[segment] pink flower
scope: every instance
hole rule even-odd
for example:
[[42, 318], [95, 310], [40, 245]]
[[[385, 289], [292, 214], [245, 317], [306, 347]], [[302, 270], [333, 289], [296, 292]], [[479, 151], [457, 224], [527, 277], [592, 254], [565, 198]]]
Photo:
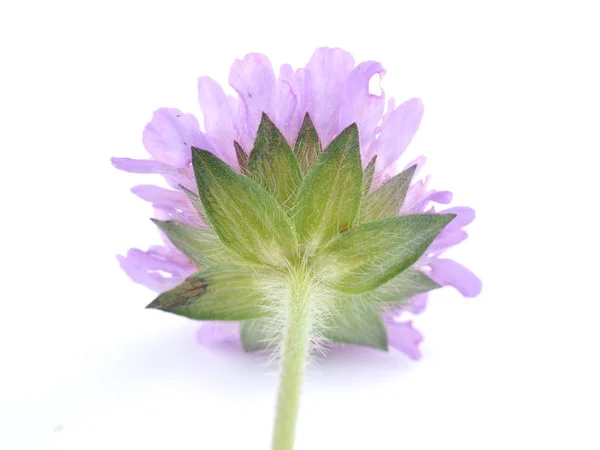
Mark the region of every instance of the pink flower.
[[[136, 195], [152, 204], [159, 219], [170, 219], [197, 227], [207, 227], [181, 187], [197, 192], [191, 162], [191, 146], [208, 150], [238, 171], [239, 167], [233, 143], [237, 141], [246, 150], [252, 148], [262, 113], [266, 113], [292, 146], [308, 111], [324, 147], [348, 125], [356, 122], [359, 130], [363, 167], [377, 155], [372, 191], [404, 169], [416, 163], [420, 170], [426, 159], [403, 163], [402, 156], [418, 129], [423, 113], [423, 103], [415, 97], [397, 106], [393, 98], [386, 102], [385, 94], [376, 95], [369, 93], [369, 81], [386, 73], [379, 62], [369, 61], [356, 64], [351, 54], [341, 49], [319, 48], [305, 67], [295, 70], [287, 64], [282, 66], [277, 76], [266, 56], [252, 53], [232, 65], [228, 81], [238, 96], [227, 96], [217, 82], [208, 77], [198, 79], [199, 102], [204, 118], [203, 131], [194, 116], [173, 108], [162, 108], [156, 111], [143, 133], [143, 143], [150, 156], [146, 161], [113, 157], [112, 162], [119, 169], [133, 173], [161, 174], [172, 189], [140, 184], [132, 189]], [[458, 216], [440, 234], [416, 265], [441, 286], [451, 286], [467, 297], [477, 296], [481, 290], [481, 282], [471, 271], [453, 260], [441, 258], [444, 252], [467, 238], [464, 227], [474, 220], [475, 214], [472, 208], [462, 206], [443, 209], [435, 212], [452, 213]], [[159, 292], [169, 290], [198, 269], [192, 262], [164, 237], [165, 245], [152, 247], [147, 251], [131, 248], [126, 256], [118, 256], [121, 266], [134, 281]], [[420, 358], [419, 344], [423, 338], [404, 317], [406, 313], [420, 314], [425, 308], [428, 294], [420, 294], [412, 299], [408, 307], [384, 314], [390, 345], [414, 359]], [[411, 185], [399, 214], [433, 212], [436, 205], [448, 205], [452, 199], [452, 192], [431, 190], [428, 177]], [[232, 323], [210, 322], [200, 333], [199, 340], [206, 345], [233, 344], [239, 339], [239, 327]]]

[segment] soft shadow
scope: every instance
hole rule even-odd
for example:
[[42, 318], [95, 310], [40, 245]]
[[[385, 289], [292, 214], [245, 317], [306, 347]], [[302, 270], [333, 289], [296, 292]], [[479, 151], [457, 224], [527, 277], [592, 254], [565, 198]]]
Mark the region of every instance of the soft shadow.
[[[140, 336], [125, 344], [121, 341], [96, 353], [92, 366], [87, 367], [88, 376], [101, 377], [100, 383], [117, 383], [126, 385], [142, 382], [146, 384], [165, 383], [200, 384], [210, 386], [211, 390], [227, 392], [231, 394], [248, 392], [250, 386], [252, 391], [273, 392], [277, 384], [277, 365], [268, 352], [246, 353], [238, 347], [226, 346], [208, 349], [197, 342], [196, 335], [198, 328], [197, 324], [185, 324]], [[320, 389], [343, 386], [357, 387], [394, 381], [403, 376], [413, 367], [414, 362], [395, 350], [387, 352], [352, 346], [337, 346], [328, 350], [325, 355], [317, 355], [312, 358], [307, 375], [307, 385]]]
[[117, 350], [114, 359], [108, 362], [107, 368], [114, 376], [133, 377], [149, 382], [159, 382], [164, 379], [173, 382], [181, 382], [208, 383], [215, 390], [225, 390], [230, 393], [237, 391], [244, 392], [250, 384], [256, 389], [271, 389], [276, 382], [276, 365], [269, 361], [268, 354], [248, 354], [237, 348], [226, 347], [216, 348], [207, 348], [198, 343], [196, 337], [198, 326], [194, 324], [187, 324], [179, 327], [163, 330], [152, 335], [148, 335]]
[[366, 386], [375, 383], [392, 382], [405, 375], [412, 369], [414, 362], [399, 352], [392, 349], [388, 352], [356, 346], [335, 346], [327, 351], [325, 355], [316, 357], [308, 374], [309, 384], [322, 386], [337, 385], [341, 383], [345, 385]]

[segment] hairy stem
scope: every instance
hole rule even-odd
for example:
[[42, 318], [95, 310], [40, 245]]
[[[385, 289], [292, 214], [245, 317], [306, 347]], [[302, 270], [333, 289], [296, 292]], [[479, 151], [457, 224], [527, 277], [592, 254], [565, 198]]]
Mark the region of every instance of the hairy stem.
[[313, 317], [308, 290], [306, 284], [301, 282], [292, 290], [287, 307], [287, 314], [283, 338], [282, 356], [280, 378], [276, 416], [272, 445], [272, 450], [293, 450], [296, 424], [298, 414], [300, 393], [305, 370], [307, 357], [309, 353]]

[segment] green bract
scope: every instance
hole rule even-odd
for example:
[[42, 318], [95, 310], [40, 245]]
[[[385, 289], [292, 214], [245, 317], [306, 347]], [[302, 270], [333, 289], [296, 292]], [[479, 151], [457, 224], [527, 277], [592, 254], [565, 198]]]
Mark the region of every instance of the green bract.
[[299, 190], [294, 210], [294, 218], [301, 249], [311, 255], [315, 253], [323, 244], [343, 231], [347, 230], [354, 224], [359, 209], [362, 193], [362, 173], [358, 132], [358, 127], [354, 123], [344, 130], [325, 150], [307, 174]]
[[[417, 166], [415, 165], [394, 177], [374, 192], [373, 194], [364, 196], [361, 211], [361, 222], [370, 222], [380, 219], [389, 218], [397, 216], [409, 188], [412, 178]], [[367, 167], [366, 172], [369, 168], [373, 173], [374, 168]], [[371, 184], [369, 180], [369, 188]]]
[[280, 206], [288, 212], [292, 206], [294, 195], [301, 182], [302, 174], [299, 164], [291, 148], [281, 133], [264, 112], [262, 118], [252, 152], [250, 153], [248, 167], [251, 178], [255, 179], [265, 190], [275, 198]]
[[172, 221], [162, 221], [151, 219], [167, 236], [174, 246], [191, 259], [197, 266], [202, 267], [223, 263], [229, 261], [234, 260], [232, 253], [225, 247], [214, 231], [201, 229], [182, 224]]
[[323, 151], [318, 134], [310, 117], [307, 112], [295, 144], [295, 153], [303, 173], [307, 173], [317, 160]]
[[193, 163], [200, 197], [210, 224], [225, 246], [249, 262], [283, 267], [290, 260], [294, 259], [297, 249], [297, 238], [288, 215], [279, 207], [275, 199], [251, 179], [234, 171], [225, 163], [208, 151], [193, 149]]
[[240, 265], [224, 265], [222, 266], [212, 266], [189, 277], [173, 289], [163, 293], [146, 307], [168, 311], [194, 319], [205, 320], [244, 320], [267, 316], [268, 312], [265, 303], [265, 299], [260, 290], [261, 273]]
[[317, 255], [318, 265], [323, 268], [322, 278], [326, 284], [339, 291], [354, 294], [359, 294], [373, 290], [408, 268], [417, 261], [438, 234], [456, 216], [451, 214], [420, 214], [403, 216], [362, 224], [338, 236], [323, 247]]
[[350, 125], [323, 150], [315, 127], [307, 113], [295, 143], [288, 142], [269, 118], [263, 114], [252, 151], [248, 154], [237, 142], [233, 143], [239, 168], [238, 173], [210, 152], [193, 148], [193, 165], [199, 194], [184, 189], [207, 228], [202, 229], [170, 221], [154, 221], [176, 247], [196, 264], [200, 270], [173, 289], [162, 294], [148, 306], [199, 320], [243, 320], [241, 335], [244, 348], [250, 351], [278, 345], [283, 322], [302, 318], [303, 333], [310, 333], [313, 340], [361, 345], [386, 350], [388, 337], [380, 313], [388, 308], [439, 286], [423, 273], [413, 267], [439, 233], [455, 216], [446, 214], [421, 214], [398, 216], [417, 166], [407, 169], [376, 189], [375, 157], [362, 169], [357, 124]]

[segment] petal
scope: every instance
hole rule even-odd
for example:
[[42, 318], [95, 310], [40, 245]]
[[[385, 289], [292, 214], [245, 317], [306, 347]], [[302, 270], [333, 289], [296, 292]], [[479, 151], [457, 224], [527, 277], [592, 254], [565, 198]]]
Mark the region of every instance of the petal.
[[196, 268], [190, 263], [182, 261], [178, 261], [175, 257], [171, 257], [171, 250], [167, 248], [154, 247], [145, 252], [138, 249], [130, 249], [126, 256], [117, 255], [117, 257], [122, 269], [126, 272], [133, 281], [159, 292], [172, 288], [188, 276], [196, 272]]
[[212, 153], [234, 167], [237, 166], [233, 144], [233, 141], [238, 138], [234, 126], [228, 100], [223, 90], [218, 83], [209, 77], [200, 77], [198, 80], [198, 97], [200, 106], [203, 112], [205, 132], [212, 145]]
[[244, 125], [249, 137], [253, 141], [260, 122], [262, 112], [267, 110], [275, 84], [275, 76], [270, 62], [266, 56], [260, 54], [252, 53], [245, 56], [243, 60], [236, 60], [232, 65], [229, 76], [229, 82], [244, 103], [246, 116]]
[[294, 120], [296, 111], [297, 97], [293, 91], [291, 85], [287, 82], [282, 80], [278, 80], [275, 86], [273, 94], [269, 105], [267, 109], [267, 113], [282, 133], [289, 144], [293, 146], [301, 125], [300, 120]]
[[207, 347], [220, 348], [241, 349], [240, 330], [240, 322], [210, 321], [204, 324], [197, 332], [197, 338], [199, 343]]
[[468, 233], [461, 229], [457, 229], [448, 231], [447, 232], [445, 228], [433, 242], [428, 249], [428, 253], [438, 253], [449, 248], [457, 245], [462, 242], [468, 238]]
[[211, 151], [211, 145], [200, 130], [196, 118], [190, 114], [185, 114], [174, 108], [162, 108], [154, 112], [152, 119], [146, 126], [143, 133], [143, 142], [146, 149], [154, 159], [177, 168], [186, 168], [191, 162], [191, 145]]
[[476, 214], [474, 209], [466, 206], [458, 206], [456, 207], [448, 208], [444, 210], [439, 211], [439, 213], [448, 214], [456, 214], [457, 216], [445, 229], [454, 229], [461, 228], [473, 222], [475, 218]]
[[411, 184], [406, 195], [404, 202], [400, 210], [399, 215], [412, 213], [412, 207], [426, 195], [428, 187], [430, 177], [428, 176], [423, 180], [419, 180]]
[[307, 90], [308, 91], [307, 85], [308, 73], [306, 69], [298, 69], [295, 73], [290, 65], [285, 64], [280, 67], [279, 81], [287, 83], [291, 87], [295, 100], [295, 109], [291, 121], [291, 129], [297, 132], [290, 131], [293, 135], [291, 140], [295, 140], [300, 129], [305, 114], [308, 110], [307, 104], [308, 100]]
[[380, 121], [384, 110], [385, 102], [385, 95], [374, 95], [369, 92], [369, 83], [372, 77], [376, 75], [382, 76], [385, 72], [381, 64], [375, 61], [368, 61], [359, 64], [351, 73], [346, 82], [343, 89], [339, 117], [341, 130], [353, 123], [356, 122], [359, 128], [361, 149], [365, 149], [367, 143], [371, 140]]
[[170, 166], [161, 162], [150, 160], [139, 160], [128, 158], [122, 158], [115, 157], [111, 158], [112, 164], [118, 169], [131, 173], [150, 174], [161, 174], [175, 170]]
[[428, 253], [439, 253], [444, 250], [453, 246], [457, 245], [467, 239], [468, 234], [461, 228], [471, 223], [475, 218], [475, 212], [471, 207], [452, 207], [438, 212], [442, 214], [451, 213], [456, 214], [456, 218], [448, 224], [428, 249]]
[[423, 293], [415, 296], [410, 300], [410, 304], [403, 309], [413, 314], [421, 314], [426, 309], [428, 298], [428, 293]]
[[407, 312], [415, 315], [420, 314], [426, 309], [429, 293], [425, 292], [426, 293], [419, 294], [410, 299], [408, 303], [404, 304], [396, 309], [388, 310], [382, 313], [382, 316], [385, 322], [394, 322], [402, 317]]
[[354, 67], [354, 59], [351, 54], [338, 48], [331, 49], [327, 48], [319, 48], [314, 53], [306, 67], [305, 92], [307, 100], [306, 108], [310, 115], [325, 148], [341, 130], [338, 115], [340, 110], [341, 98], [343, 87]]
[[412, 204], [405, 200], [405, 202], [401, 209], [401, 214], [410, 213], [421, 213], [425, 211], [430, 202], [445, 204], [451, 203], [453, 195], [451, 191], [439, 191], [431, 190], [423, 195], [422, 197], [415, 199], [413, 195], [411, 198]]
[[[389, 165], [387, 169], [382, 172], [376, 172], [373, 179], [371, 191], [376, 190], [396, 175], [415, 165], [417, 166], [412, 178], [415, 179], [425, 164], [427, 160], [426, 156], [421, 155], [403, 166], [396, 164]], [[416, 181], [410, 186], [403, 204], [402, 212], [406, 211], [409, 205], [413, 204], [426, 193], [426, 189], [428, 182], [428, 177], [426, 181]], [[366, 160], [363, 156], [363, 162]]]
[[437, 258], [427, 264], [431, 269], [430, 275], [432, 279], [442, 286], [451, 286], [457, 289], [464, 297], [475, 297], [481, 292], [482, 284], [478, 277], [468, 269], [456, 262], [450, 259], [445, 259]]
[[423, 113], [423, 105], [420, 99], [414, 98], [403, 103], [387, 116], [379, 128], [379, 135], [377, 140], [381, 143], [377, 152], [378, 157], [376, 170], [383, 171], [396, 161], [407, 148], [417, 131], [421, 121]]
[[161, 174], [169, 184], [173, 187], [183, 186], [189, 189], [195, 189], [196, 184], [190, 168], [178, 169], [173, 167], [162, 162], [151, 160], [138, 160], [127, 158], [122, 158], [112, 157], [111, 161], [115, 168], [131, 173], [146, 174]]
[[420, 332], [413, 328], [411, 320], [408, 322], [387, 322], [386, 325], [388, 333], [388, 339], [389, 345], [395, 348], [414, 360], [420, 359], [422, 355], [419, 349], [419, 345], [422, 341], [423, 337]]
[[303, 94], [298, 88], [299, 86], [297, 85], [296, 78], [293, 68], [290, 64], [283, 64], [280, 68], [279, 75], [279, 79], [286, 82], [292, 86], [293, 90], [297, 93]]
[[154, 207], [166, 207], [168, 206], [185, 204], [187, 197], [183, 192], [166, 189], [158, 186], [150, 185], [138, 185], [131, 189], [133, 193], [142, 199], [151, 202]]
[[153, 207], [165, 213], [160, 218], [160, 220], [173, 220], [193, 226], [203, 226], [203, 223], [194, 208], [191, 204], [186, 194], [180, 191], [175, 191], [152, 185], [138, 185], [131, 189], [134, 194], [144, 200], [152, 203]]
[[[245, 149], [251, 149], [253, 144], [253, 137], [248, 129], [246, 125], [246, 109], [242, 100], [237, 97], [232, 96], [228, 96], [227, 99], [237, 138], [237, 142]], [[236, 160], [236, 165], [234, 167], [239, 170], [239, 167]]]
[[403, 171], [415, 165], [417, 166], [414, 176], [415, 177], [419, 174], [422, 168], [423, 168], [427, 161], [427, 158], [423, 155], [419, 156], [408, 163], [400, 170]]

